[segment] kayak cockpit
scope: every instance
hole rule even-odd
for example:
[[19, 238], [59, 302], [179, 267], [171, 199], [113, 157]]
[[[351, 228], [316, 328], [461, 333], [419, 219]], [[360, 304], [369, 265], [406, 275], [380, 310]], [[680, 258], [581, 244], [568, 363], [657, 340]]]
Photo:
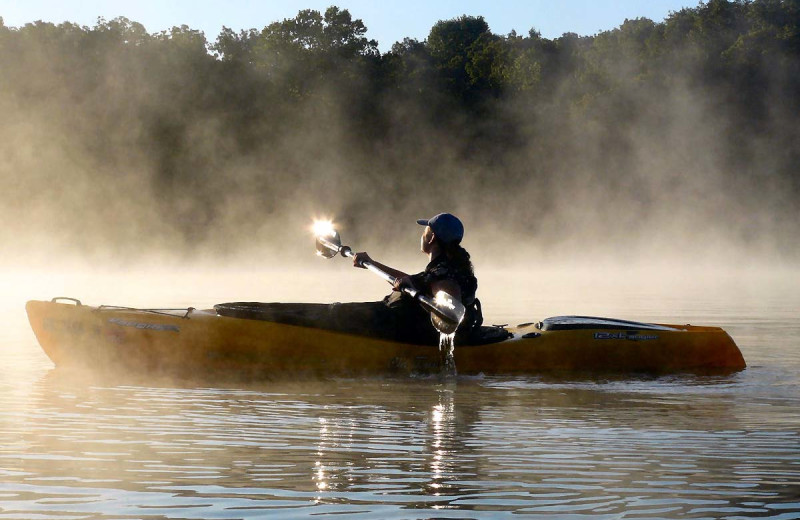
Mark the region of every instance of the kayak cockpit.
[[[334, 303], [330, 304], [314, 303], [273, 303], [251, 302], [232, 302], [214, 305], [214, 308], [219, 316], [266, 321], [289, 325], [333, 331], [363, 336], [394, 340], [394, 332], [390, 330], [382, 330], [376, 323], [374, 311], [376, 302]], [[502, 326], [479, 326], [459, 344], [464, 345], [483, 345], [500, 342], [514, 336]]]

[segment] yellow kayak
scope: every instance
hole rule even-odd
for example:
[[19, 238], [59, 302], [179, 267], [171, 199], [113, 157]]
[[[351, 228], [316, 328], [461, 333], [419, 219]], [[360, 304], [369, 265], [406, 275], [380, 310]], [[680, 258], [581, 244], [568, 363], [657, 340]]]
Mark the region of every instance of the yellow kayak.
[[[28, 301], [26, 308], [30, 323], [43, 350], [57, 366], [80, 366], [103, 369], [190, 374], [202, 372], [269, 379], [304, 376], [357, 376], [386, 374], [437, 373], [443, 361], [437, 346], [406, 344], [368, 336], [309, 326], [227, 315], [224, 305], [214, 309], [138, 309], [109, 306], [90, 307], [70, 298], [56, 298], [51, 301]], [[604, 318], [563, 316], [501, 329], [489, 326], [486, 343], [455, 346], [454, 359], [459, 374], [533, 374], [551, 372], [724, 372], [742, 370], [747, 365], [733, 339], [720, 327], [652, 324]]]

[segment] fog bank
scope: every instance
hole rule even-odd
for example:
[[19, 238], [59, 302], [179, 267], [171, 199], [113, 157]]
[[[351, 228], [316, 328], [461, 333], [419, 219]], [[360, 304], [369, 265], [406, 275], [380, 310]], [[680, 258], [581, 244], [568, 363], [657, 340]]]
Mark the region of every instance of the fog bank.
[[16, 29], [0, 25], [0, 157], [3, 266], [83, 265], [126, 268], [133, 266], [222, 266], [245, 270], [318, 267], [308, 229], [314, 217], [334, 218], [346, 242], [389, 263], [420, 266], [416, 220], [445, 210], [459, 214], [467, 228], [464, 244], [484, 268], [590, 265], [759, 269], [795, 266], [800, 250], [796, 236], [800, 224], [799, 131], [800, 51], [796, 2], [713, 1], [674, 13], [664, 21], [626, 20], [617, 29], [586, 38], [568, 34], [550, 41], [538, 35], [495, 35], [479, 16], [437, 22], [426, 41], [404, 40], [383, 55], [346, 10], [303, 11], [295, 18], [238, 34], [224, 30], [214, 42], [185, 26], [155, 35], [128, 19], [100, 20], [95, 27], [33, 23]]

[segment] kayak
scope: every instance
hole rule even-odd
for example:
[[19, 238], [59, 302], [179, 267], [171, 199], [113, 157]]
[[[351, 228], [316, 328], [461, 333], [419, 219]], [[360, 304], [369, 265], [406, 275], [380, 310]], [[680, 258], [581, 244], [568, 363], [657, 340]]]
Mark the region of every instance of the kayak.
[[[87, 306], [74, 299], [57, 298], [52, 301], [28, 301], [26, 308], [31, 326], [43, 350], [58, 367], [71, 365], [152, 372], [159, 371], [194, 373], [208, 371], [269, 378], [291, 377], [299, 375], [344, 376], [402, 373], [438, 373], [444, 360], [437, 346], [404, 344], [378, 337], [329, 328], [331, 324], [313, 318], [314, 312], [303, 312], [304, 319], [298, 319], [298, 307], [305, 311], [328, 307], [320, 304], [221, 304], [212, 309], [138, 309], [114, 306]], [[685, 325], [650, 324], [615, 319], [572, 316], [561, 316], [511, 327], [483, 327], [483, 341], [455, 347], [455, 364], [460, 374], [531, 374], [557, 371], [618, 372], [736, 371], [747, 366], [733, 339], [722, 328]]]
[[[304, 376], [322, 377], [438, 373], [445, 360], [437, 345], [414, 345], [333, 328], [323, 322], [291, 319], [294, 311], [324, 304], [221, 304], [212, 309], [141, 309], [113, 306], [88, 306], [75, 299], [58, 297], [50, 301], [28, 301], [25, 308], [38, 343], [56, 366], [78, 366], [111, 370], [196, 374], [202, 372], [269, 379]], [[535, 374], [551, 372], [606, 372], [627, 373], [730, 372], [745, 369], [746, 362], [732, 338], [720, 327], [642, 323], [617, 319], [576, 316], [560, 316], [509, 327], [502, 326], [482, 327], [479, 340], [454, 347], [454, 359], [458, 374]], [[274, 311], [282, 305], [290, 310], [281, 316]]]

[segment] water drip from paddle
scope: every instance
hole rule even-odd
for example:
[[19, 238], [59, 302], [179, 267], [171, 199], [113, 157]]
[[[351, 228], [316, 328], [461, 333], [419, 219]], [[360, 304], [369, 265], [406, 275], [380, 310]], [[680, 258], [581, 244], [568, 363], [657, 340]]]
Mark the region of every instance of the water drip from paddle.
[[440, 333], [439, 348], [442, 374], [446, 376], [456, 376], [457, 372], [454, 357], [454, 343], [455, 333], [448, 334]]

